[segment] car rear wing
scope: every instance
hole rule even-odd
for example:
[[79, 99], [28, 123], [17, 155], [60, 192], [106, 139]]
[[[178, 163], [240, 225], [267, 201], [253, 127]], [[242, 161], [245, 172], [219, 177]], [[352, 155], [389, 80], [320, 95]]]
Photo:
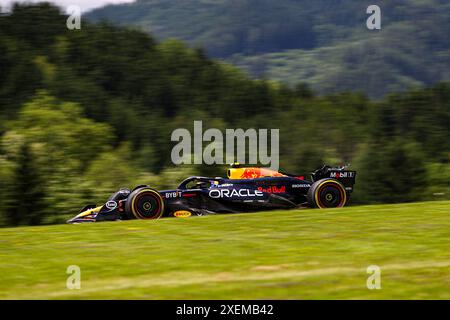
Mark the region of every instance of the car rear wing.
[[318, 169], [311, 173], [311, 177], [313, 181], [317, 181], [321, 179], [328, 178], [336, 179], [342, 183], [347, 191], [348, 192], [353, 192], [353, 187], [356, 182], [356, 171], [346, 170], [346, 167], [337, 168], [333, 168], [328, 166], [325, 166], [319, 169]]

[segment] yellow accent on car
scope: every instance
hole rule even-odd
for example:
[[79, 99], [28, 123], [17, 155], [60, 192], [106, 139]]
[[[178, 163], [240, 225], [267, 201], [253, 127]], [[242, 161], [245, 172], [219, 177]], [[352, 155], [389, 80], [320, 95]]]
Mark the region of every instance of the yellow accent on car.
[[256, 167], [244, 167], [240, 168], [232, 168], [228, 169], [227, 174], [228, 178], [231, 179], [248, 179], [268, 177], [278, 177], [285, 176], [285, 175], [277, 171], [269, 169]]
[[192, 215], [190, 211], [181, 210], [179, 211], [174, 212], [174, 216], [180, 218], [186, 218], [191, 216]]
[[102, 207], [103, 206], [100, 206], [95, 208], [89, 209], [87, 210], [78, 214], [74, 219], [84, 217], [89, 215], [93, 213], [98, 213]]

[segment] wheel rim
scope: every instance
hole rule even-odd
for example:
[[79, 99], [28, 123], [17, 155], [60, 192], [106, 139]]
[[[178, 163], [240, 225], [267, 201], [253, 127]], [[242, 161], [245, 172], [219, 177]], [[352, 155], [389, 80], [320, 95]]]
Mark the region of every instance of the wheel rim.
[[137, 218], [142, 219], [157, 219], [162, 215], [163, 207], [162, 201], [159, 195], [152, 191], [144, 191], [137, 195], [133, 201], [132, 209], [133, 207], [133, 212]]
[[345, 191], [341, 185], [333, 181], [325, 181], [318, 189], [316, 195], [316, 202], [319, 208], [328, 208], [341, 207], [345, 205], [346, 199], [346, 195]]

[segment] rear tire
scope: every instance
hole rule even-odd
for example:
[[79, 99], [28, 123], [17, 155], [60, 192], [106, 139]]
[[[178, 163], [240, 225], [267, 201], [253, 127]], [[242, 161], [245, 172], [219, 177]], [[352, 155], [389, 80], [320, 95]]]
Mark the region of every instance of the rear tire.
[[164, 205], [164, 201], [162, 197], [159, 192], [151, 188], [147, 187], [142, 187], [135, 190], [128, 196], [125, 207], [125, 211], [128, 216], [132, 218], [133, 217], [137, 219], [147, 220], [158, 219], [163, 215], [165, 206]]
[[344, 186], [338, 180], [327, 178], [316, 181], [313, 183], [308, 191], [307, 195], [307, 199], [310, 206], [318, 208], [330, 208], [343, 207], [347, 202], [348, 197]]

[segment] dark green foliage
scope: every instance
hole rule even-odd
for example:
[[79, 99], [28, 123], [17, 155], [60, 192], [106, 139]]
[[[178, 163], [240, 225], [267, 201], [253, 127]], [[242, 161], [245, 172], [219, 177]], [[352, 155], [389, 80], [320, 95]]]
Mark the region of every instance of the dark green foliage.
[[442, 161], [448, 158], [448, 151], [450, 148], [450, 142], [448, 138], [450, 134], [450, 104], [449, 95], [450, 85], [442, 83], [426, 89], [415, 89], [403, 94], [392, 94], [374, 110], [374, 122], [371, 127], [372, 135], [378, 140], [387, 139], [398, 136], [420, 143], [426, 155]]
[[24, 142], [20, 148], [15, 160], [16, 164], [13, 175], [14, 183], [11, 187], [11, 189], [6, 191], [5, 196], [8, 198], [5, 210], [5, 219], [6, 224], [15, 226], [20, 225], [39, 225], [43, 220], [47, 207], [45, 201], [45, 183], [39, 170], [40, 170], [35, 161], [29, 145]]
[[130, 6], [108, 6], [88, 14], [88, 18], [97, 21], [107, 19], [116, 23], [138, 25], [142, 26], [148, 31], [155, 29], [160, 29], [157, 36], [163, 39], [174, 37], [185, 40], [194, 45], [200, 45], [206, 48], [209, 54], [218, 57], [226, 57], [235, 53], [252, 54], [262, 52], [271, 52], [293, 48], [311, 48], [315, 46], [317, 41], [311, 20], [311, 13], [317, 10], [317, 6], [311, 5], [315, 2], [309, 0], [302, 3], [290, 0], [286, 1], [256, 0], [218, 1], [179, 0], [149, 1], [142, 0], [135, 3]]
[[[380, 98], [387, 93], [406, 89], [413, 85], [429, 85], [441, 81], [449, 81], [449, 58], [450, 43], [448, 33], [450, 26], [450, 3], [445, 0], [380, 0], [373, 3], [353, 0], [237, 0], [230, 1], [171, 0], [139, 0], [131, 4], [106, 6], [87, 14], [88, 19], [97, 21], [105, 19], [118, 24], [135, 26], [153, 34], [161, 39], [176, 38], [184, 40], [193, 46], [203, 46], [212, 56], [226, 59], [257, 77], [263, 77], [285, 82], [293, 86], [299, 82], [306, 82], [320, 93], [339, 92], [345, 90], [362, 91], [374, 98]], [[371, 3], [380, 6], [382, 15], [381, 30], [370, 31], [366, 28], [367, 8]]]
[[427, 178], [425, 160], [419, 146], [400, 138], [390, 141], [385, 141], [385, 144], [370, 144], [363, 156], [359, 167], [358, 178], [357, 196], [360, 195], [360, 201], [382, 203], [392, 203], [413, 201], [420, 198], [427, 186]]

